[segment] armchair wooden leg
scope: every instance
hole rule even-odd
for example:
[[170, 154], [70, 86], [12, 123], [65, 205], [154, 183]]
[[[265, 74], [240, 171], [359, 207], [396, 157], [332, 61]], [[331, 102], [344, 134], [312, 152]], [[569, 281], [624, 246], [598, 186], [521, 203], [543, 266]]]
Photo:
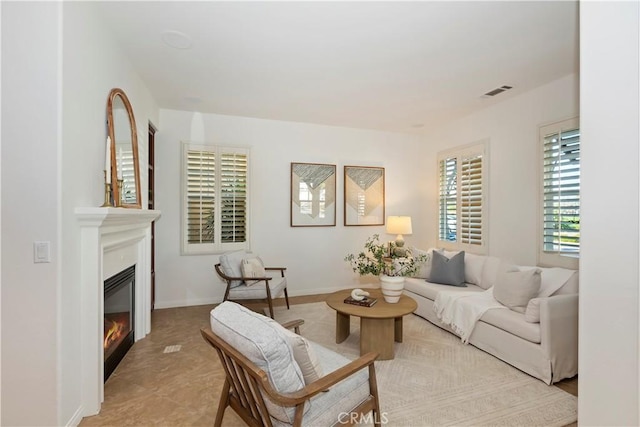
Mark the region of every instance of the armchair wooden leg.
[[274, 318], [274, 313], [273, 306], [271, 298], [270, 299], [269, 297], [268, 302], [270, 316], [273, 320]]
[[290, 309], [290, 306], [288, 296], [287, 288], [285, 286], [284, 290], [285, 298], [287, 309]]
[[230, 384], [226, 378], [225, 380], [220, 398], [214, 425], [215, 427], [219, 427], [222, 425], [222, 421], [224, 414], [225, 410], [229, 403], [229, 398]]
[[373, 397], [374, 401], [374, 407], [373, 411], [374, 421], [374, 427], [381, 427], [381, 417], [379, 401], [376, 375], [375, 368], [372, 363], [369, 367], [369, 375], [370, 393]]

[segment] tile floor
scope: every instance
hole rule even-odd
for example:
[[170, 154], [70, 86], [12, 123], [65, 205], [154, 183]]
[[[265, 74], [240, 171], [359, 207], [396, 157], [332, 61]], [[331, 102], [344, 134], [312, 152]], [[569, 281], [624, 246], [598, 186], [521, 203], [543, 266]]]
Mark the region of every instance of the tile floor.
[[[152, 315], [152, 331], [146, 338], [135, 343], [105, 385], [105, 398], [99, 415], [83, 418], [79, 426], [209, 426], [213, 424], [224, 376], [217, 354], [201, 337], [199, 328], [208, 327], [210, 311], [214, 305], [206, 305], [168, 309], [155, 310]], [[223, 426], [244, 426], [243, 421], [230, 409], [226, 409]], [[577, 395], [577, 377], [559, 384], [565, 391]], [[291, 298], [292, 303], [304, 303], [324, 300], [324, 296]], [[180, 351], [164, 353], [166, 346], [181, 346]]]
[[[79, 426], [199, 426], [212, 425], [224, 376], [217, 354], [201, 337], [199, 329], [208, 326], [209, 313], [213, 306], [196, 306], [172, 309], [154, 310], [152, 317], [152, 331], [147, 338], [136, 342], [105, 384], [104, 401], [99, 415], [84, 418]], [[231, 409], [225, 415], [225, 425], [244, 425]], [[181, 345], [180, 351], [164, 353], [165, 347]]]

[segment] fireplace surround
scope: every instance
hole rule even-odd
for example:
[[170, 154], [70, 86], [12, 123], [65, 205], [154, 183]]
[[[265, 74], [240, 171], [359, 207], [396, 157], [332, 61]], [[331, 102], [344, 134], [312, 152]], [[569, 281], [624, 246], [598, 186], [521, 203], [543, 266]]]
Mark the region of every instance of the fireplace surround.
[[82, 417], [98, 414], [104, 397], [104, 281], [124, 270], [135, 265], [133, 297], [133, 342], [137, 341], [145, 337], [151, 329], [151, 223], [160, 216], [160, 211], [152, 210], [94, 207], [96, 208], [75, 208], [75, 214], [80, 226], [80, 249], [81, 253], [80, 272], [82, 286], [81, 311], [82, 344], [80, 374], [82, 378]]

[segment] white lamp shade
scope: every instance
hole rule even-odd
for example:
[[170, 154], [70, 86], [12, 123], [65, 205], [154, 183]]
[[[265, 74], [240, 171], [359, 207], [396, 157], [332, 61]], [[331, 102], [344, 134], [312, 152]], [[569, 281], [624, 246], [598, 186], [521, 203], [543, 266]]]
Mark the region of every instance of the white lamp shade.
[[388, 234], [403, 235], [407, 235], [412, 234], [412, 224], [410, 216], [388, 216], [387, 219], [386, 231]]

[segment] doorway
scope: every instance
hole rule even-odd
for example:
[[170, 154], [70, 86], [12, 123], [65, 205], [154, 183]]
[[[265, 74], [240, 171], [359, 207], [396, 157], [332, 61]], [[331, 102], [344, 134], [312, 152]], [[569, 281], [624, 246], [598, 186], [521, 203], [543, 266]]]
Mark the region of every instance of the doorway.
[[[154, 194], [155, 182], [154, 168], [155, 162], [155, 138], [156, 128], [149, 122], [148, 133], [148, 209], [153, 211], [155, 204]], [[151, 255], [150, 259], [151, 263], [151, 310], [154, 311], [155, 301], [155, 221], [153, 221], [151, 225]]]

